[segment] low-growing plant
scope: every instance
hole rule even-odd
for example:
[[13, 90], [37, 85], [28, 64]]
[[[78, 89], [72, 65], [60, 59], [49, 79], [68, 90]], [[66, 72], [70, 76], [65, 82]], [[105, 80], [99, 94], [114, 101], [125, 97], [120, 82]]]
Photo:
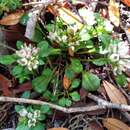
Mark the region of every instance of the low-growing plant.
[[[117, 84], [123, 86], [127, 81], [124, 72], [129, 68], [130, 64], [129, 46], [128, 43], [121, 40], [112, 36], [114, 27], [111, 22], [107, 19], [103, 18], [99, 13], [94, 13], [91, 9], [82, 8], [78, 10], [79, 15], [71, 12], [76, 18], [83, 18], [77, 21], [73, 20], [68, 20], [70, 16], [63, 15], [59, 15], [50, 23], [45, 24], [44, 28], [45, 30], [43, 31], [37, 23], [36, 30], [33, 40], [34, 44], [30, 43], [31, 44], [24, 43], [20, 41], [17, 42], [17, 48], [14, 54], [2, 56], [0, 58], [0, 63], [6, 65], [11, 65], [11, 72], [19, 81], [19, 83], [23, 83], [29, 80], [32, 82], [32, 86], [34, 91], [35, 91], [46, 100], [65, 107], [69, 107], [70, 106], [81, 99], [79, 92], [80, 89], [83, 88], [87, 91], [96, 91], [100, 86], [102, 78], [97, 71], [94, 71], [91, 66], [93, 66], [97, 70], [100, 66], [106, 71], [113, 75]], [[21, 130], [25, 127], [27, 127], [27, 130], [31, 130], [35, 129], [40, 130], [44, 129], [44, 125], [40, 122], [45, 120], [45, 115], [49, 111], [45, 112], [42, 110], [43, 108], [48, 109], [47, 106], [38, 107], [32, 106], [27, 107], [21, 106], [17, 106], [16, 110], [20, 115], [19, 123], [16, 130]], [[37, 115], [35, 119], [28, 117], [29, 113], [31, 113], [31, 116]], [[38, 28], [42, 32], [37, 34], [37, 28]]]

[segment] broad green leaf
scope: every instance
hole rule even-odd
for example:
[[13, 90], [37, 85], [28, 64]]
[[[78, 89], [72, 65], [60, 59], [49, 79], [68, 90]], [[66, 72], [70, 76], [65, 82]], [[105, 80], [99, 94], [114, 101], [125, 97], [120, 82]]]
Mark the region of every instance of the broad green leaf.
[[50, 107], [47, 105], [42, 105], [40, 109], [41, 112], [44, 113], [44, 114], [49, 112], [50, 111]]
[[[37, 123], [35, 126], [30, 128], [30, 130], [45, 130], [45, 124], [41, 123]], [[24, 130], [24, 129], [23, 128], [23, 130]]]
[[96, 75], [89, 72], [83, 72], [82, 77], [82, 87], [86, 89], [88, 91], [96, 91], [100, 86], [100, 79], [99, 79], [97, 75], [96, 77]]
[[23, 25], [27, 25], [28, 19], [29, 21], [29, 16], [26, 12], [20, 19], [20, 23]]
[[29, 99], [30, 97], [30, 92], [29, 91], [25, 91], [22, 95], [21, 98]]
[[[16, 130], [30, 130], [30, 129], [27, 125], [23, 124], [21, 124], [17, 126]], [[42, 130], [42, 129], [41, 128], [41, 130]]]
[[76, 73], [81, 73], [83, 71], [83, 67], [80, 61], [81, 60], [76, 59], [72, 59], [71, 62], [71, 69]]
[[116, 77], [116, 81], [119, 85], [123, 87], [127, 82], [127, 79], [125, 75], [123, 74], [118, 75]]
[[74, 76], [74, 73], [70, 67], [67, 67], [65, 70], [65, 74], [69, 80], [72, 80]]
[[44, 98], [48, 100], [50, 100], [52, 97], [52, 95], [50, 91], [48, 90], [46, 90], [43, 95]]
[[24, 106], [20, 105], [15, 105], [15, 110], [18, 114], [20, 110], [24, 108]]
[[91, 62], [94, 62], [92, 63], [98, 66], [102, 66], [106, 64], [107, 64], [107, 59], [105, 58], [98, 58], [100, 59], [95, 59]]
[[108, 34], [101, 34], [103, 35], [99, 35], [99, 39], [101, 40], [105, 47], [109, 45], [111, 38]]
[[72, 105], [72, 101], [70, 99], [66, 98], [65, 101], [66, 106], [68, 107]]
[[61, 106], [65, 107], [66, 105], [66, 100], [63, 96], [60, 100], [59, 98], [58, 104]]
[[40, 48], [40, 52], [39, 53], [40, 57], [46, 57], [50, 55], [53, 55], [60, 54], [61, 50], [59, 49], [55, 49], [49, 46], [48, 42], [47, 41], [43, 41], [39, 43], [38, 46]]
[[48, 48], [49, 50], [49, 45], [47, 41], [43, 41], [39, 43], [38, 46], [40, 48], [40, 52], [39, 53], [40, 57], [47, 57], [49, 55]]
[[75, 92], [70, 93], [70, 95], [73, 101], [79, 101], [80, 99], [80, 94], [79, 96], [78, 92], [77, 92], [73, 91]]
[[50, 81], [53, 75], [53, 72], [48, 68], [49, 69], [45, 69], [42, 74], [42, 75], [36, 78], [32, 81], [32, 85], [35, 91], [39, 92], [40, 93], [44, 92], [47, 88]]
[[23, 41], [17, 41], [16, 43], [17, 49], [21, 49], [21, 48], [23, 45]]
[[22, 66], [18, 65], [14, 67], [12, 71], [12, 74], [15, 76], [21, 74], [24, 69]]
[[39, 118], [37, 119], [40, 121], [42, 121], [46, 119], [46, 115], [41, 113]]
[[70, 89], [71, 87], [71, 89], [78, 88], [80, 84], [80, 80], [78, 79], [74, 79], [72, 82]]
[[16, 60], [16, 59], [14, 55], [6, 55], [4, 56], [0, 56], [0, 63], [5, 65], [9, 65], [17, 61]]
[[36, 42], [37, 43], [38, 43], [44, 40], [44, 34], [42, 30], [38, 24], [37, 23], [36, 27], [33, 38], [32, 37], [32, 41]]

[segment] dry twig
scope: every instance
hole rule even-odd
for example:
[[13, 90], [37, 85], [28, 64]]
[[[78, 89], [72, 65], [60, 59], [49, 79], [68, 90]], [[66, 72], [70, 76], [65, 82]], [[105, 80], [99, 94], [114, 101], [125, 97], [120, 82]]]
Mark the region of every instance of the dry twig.
[[27, 104], [40, 105], [47, 105], [54, 109], [61, 111], [65, 113], [71, 113], [86, 112], [93, 111], [102, 109], [105, 107], [96, 105], [94, 106], [81, 107], [73, 108], [67, 108], [63, 107], [50, 103], [42, 101], [37, 100], [33, 100], [29, 99], [19, 98], [5, 97], [0, 97], [0, 102], [8, 102], [23, 103]]
[[89, 98], [97, 102], [99, 106], [101, 106], [107, 108], [120, 109], [118, 110], [130, 111], [130, 105], [121, 104], [113, 103], [109, 102], [98, 97], [89, 93], [88, 96]]
[[98, 103], [98, 105], [92, 106], [81, 107], [71, 108], [67, 108], [63, 107], [50, 103], [42, 101], [36, 100], [27, 99], [21, 98], [3, 97], [0, 97], [0, 102], [8, 102], [23, 103], [28, 104], [43, 105], [47, 105], [54, 109], [61, 111], [65, 113], [71, 113], [86, 112], [92, 111], [108, 108], [112, 108], [121, 110], [130, 111], [130, 107], [129, 105], [119, 104], [111, 103], [100, 98], [91, 94], [87, 94], [89, 95], [87, 96]]

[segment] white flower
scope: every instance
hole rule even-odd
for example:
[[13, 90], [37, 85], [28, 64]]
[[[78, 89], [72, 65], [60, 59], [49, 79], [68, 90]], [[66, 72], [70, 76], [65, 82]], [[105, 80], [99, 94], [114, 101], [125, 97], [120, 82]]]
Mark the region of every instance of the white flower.
[[29, 119], [28, 122], [28, 126], [29, 128], [35, 126], [36, 124], [36, 119], [32, 118], [33, 119]]
[[27, 66], [27, 67], [31, 72], [33, 69], [37, 69], [39, 64], [38, 58], [38, 54], [39, 50], [38, 48], [34, 47], [30, 44], [28, 46], [25, 44], [24, 44], [21, 49], [22, 50], [16, 51], [16, 54], [19, 58], [17, 62], [22, 66]]
[[105, 20], [104, 22], [105, 30], [109, 32], [111, 32], [112, 31], [114, 27], [110, 22], [109, 20]]
[[111, 55], [110, 55], [109, 59], [114, 62], [120, 61], [119, 60], [119, 54], [113, 54]]
[[33, 118], [33, 115], [30, 111], [27, 115], [28, 118], [31, 119]]
[[23, 58], [17, 61], [20, 65], [25, 66], [27, 65], [28, 61], [26, 58]]
[[24, 117], [28, 114], [27, 110], [23, 108], [23, 110], [22, 108], [19, 112], [20, 116]]
[[62, 37], [63, 42], [67, 41], [67, 37], [68, 36], [64, 35]]
[[41, 110], [35, 110], [34, 113], [34, 118], [36, 118], [40, 117], [41, 112], [39, 111]]
[[89, 25], [91, 25], [91, 26], [95, 24], [96, 22], [94, 14], [94, 12], [90, 10], [85, 8], [81, 8], [80, 10], [79, 8], [79, 13], [82, 18], [83, 16], [84, 21]]
[[130, 58], [130, 57], [129, 53], [130, 49], [129, 45], [127, 41], [123, 42], [120, 42], [118, 45], [118, 54], [119, 54], [121, 58]]
[[115, 68], [113, 68], [114, 70], [115, 75], [117, 73], [122, 73], [120, 72], [127, 70], [125, 69], [130, 69], [130, 56], [129, 52], [130, 48], [127, 42], [127, 41], [123, 42], [119, 42], [118, 44], [111, 44], [108, 50], [109, 50], [109, 55], [108, 53], [109, 58], [112, 62], [116, 62], [117, 65], [113, 67]]

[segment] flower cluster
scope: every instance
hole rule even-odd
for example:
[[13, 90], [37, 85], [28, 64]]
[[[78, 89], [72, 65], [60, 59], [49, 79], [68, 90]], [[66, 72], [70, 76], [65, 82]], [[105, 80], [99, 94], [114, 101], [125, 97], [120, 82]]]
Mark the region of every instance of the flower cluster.
[[117, 62], [117, 66], [115, 67], [114, 68], [114, 72], [118, 73], [122, 73], [122, 71], [126, 71], [126, 69], [130, 69], [130, 53], [129, 55], [130, 48], [127, 41], [123, 42], [119, 42], [117, 45], [113, 45], [109, 48], [111, 48], [111, 55], [109, 57], [111, 61], [116, 62]]
[[37, 69], [39, 64], [38, 58], [38, 54], [39, 50], [38, 48], [34, 47], [30, 44], [28, 46], [25, 44], [24, 44], [19, 51], [16, 51], [16, 55], [20, 58], [16, 61], [22, 66], [26, 66], [31, 72], [33, 69]]
[[87, 25], [91, 26], [95, 24], [96, 22], [95, 15], [94, 17], [94, 12], [92, 10], [84, 8], [80, 8], [82, 9], [79, 9], [79, 14], [84, 20], [87, 24]]
[[126, 69], [130, 69], [130, 56], [129, 51], [130, 53], [130, 47], [127, 41], [123, 42], [125, 41], [121, 41], [121, 42], [114, 44], [110, 44], [108, 48], [108, 49], [102, 51], [101, 49], [100, 52], [102, 54], [108, 54], [108, 57], [112, 63], [115, 63], [113, 67], [114, 74], [116, 75], [117, 73], [120, 74], [123, 72], [121, 71], [126, 71]]
[[32, 112], [29, 112], [24, 108], [20, 110], [19, 113], [21, 117], [26, 117], [28, 120], [28, 126], [29, 128], [35, 126], [37, 122], [38, 118], [39, 118], [41, 113], [40, 110], [36, 110]]

